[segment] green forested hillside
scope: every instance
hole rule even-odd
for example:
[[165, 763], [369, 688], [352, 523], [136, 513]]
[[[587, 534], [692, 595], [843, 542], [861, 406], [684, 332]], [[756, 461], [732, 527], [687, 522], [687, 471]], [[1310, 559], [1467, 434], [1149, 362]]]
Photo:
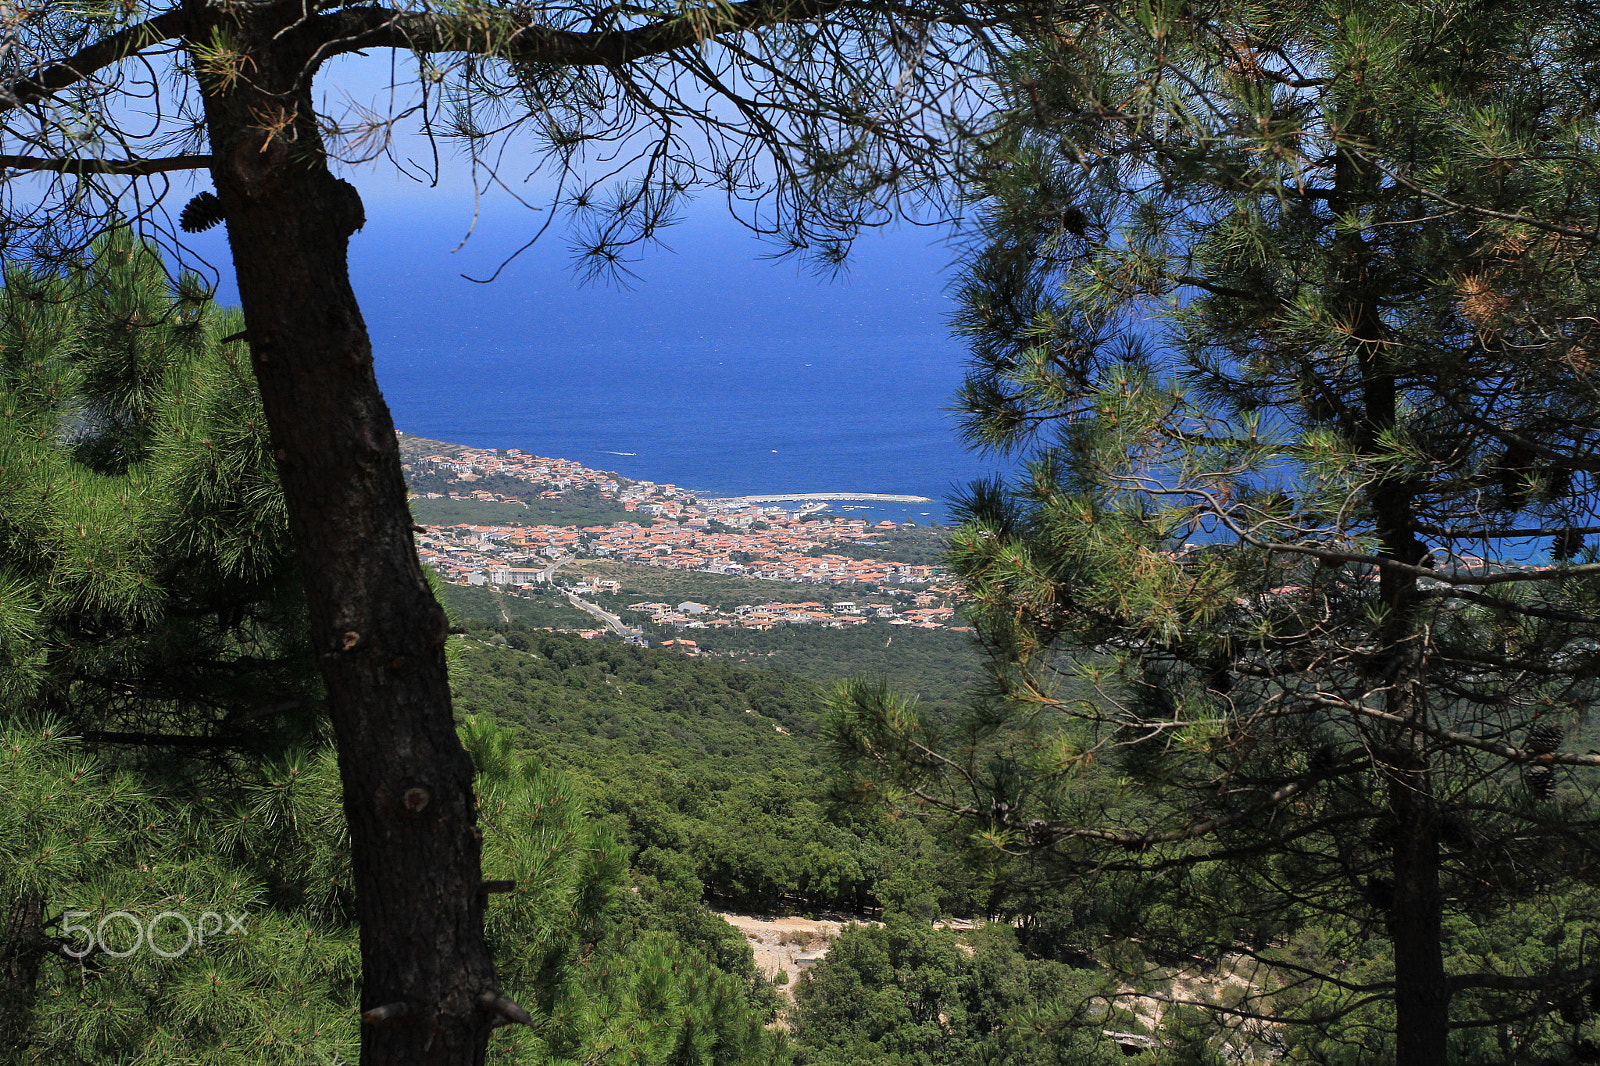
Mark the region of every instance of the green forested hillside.
[[[641, 872], [732, 907], [809, 912], [830, 908], [857, 909], [876, 905], [875, 885], [908, 846], [907, 828], [869, 816], [829, 813], [826, 768], [818, 724], [823, 693], [818, 684], [797, 674], [546, 632], [470, 619], [452, 672], [459, 713], [494, 717], [535, 757], [574, 775], [592, 808], [632, 851]], [[943, 899], [947, 907], [966, 905], [954, 890]]]
[[574, 607], [558, 589], [539, 587], [513, 596], [484, 587], [440, 583], [436, 584], [438, 594], [448, 610], [457, 617], [516, 623], [529, 628], [542, 629], [590, 630], [598, 624], [593, 616]]
[[[686, 571], [629, 566], [585, 560], [562, 569], [628, 581], [620, 594], [591, 597], [642, 630], [653, 643], [684, 638], [695, 641], [699, 653], [762, 669], [786, 670], [821, 684], [857, 676], [886, 679], [898, 689], [947, 708], [964, 700], [979, 681], [981, 657], [969, 634], [949, 629], [922, 629], [876, 622], [842, 629], [795, 625], [764, 631], [740, 628], [679, 630], [650, 624], [645, 614], [624, 609], [632, 596], [674, 603], [689, 599], [719, 607], [781, 599], [829, 603], [840, 600], [895, 602], [886, 595], [867, 596], [824, 587], [734, 578]], [[483, 587], [441, 585], [441, 595], [456, 617], [525, 627], [588, 630], [597, 625], [593, 617], [574, 608], [554, 589], [513, 596]]]
[[654, 519], [622, 508], [614, 499], [603, 498], [596, 490], [578, 489], [554, 498], [541, 498], [542, 487], [504, 475], [482, 478], [466, 484], [447, 480], [438, 474], [410, 474], [407, 481], [414, 492], [460, 492], [481, 489], [502, 495], [519, 497], [523, 503], [417, 497], [409, 501], [414, 520], [425, 525], [567, 525], [578, 526], [609, 525], [621, 522], [650, 526]]
[[980, 680], [980, 656], [969, 634], [946, 629], [921, 629], [877, 623], [836, 630], [809, 626], [786, 626], [765, 631], [741, 629], [675, 630], [646, 623], [642, 628], [654, 642], [683, 636], [696, 641], [701, 655], [725, 656], [738, 663], [790, 670], [823, 684], [858, 676], [886, 679], [898, 689], [940, 707], [949, 707], [964, 700]]

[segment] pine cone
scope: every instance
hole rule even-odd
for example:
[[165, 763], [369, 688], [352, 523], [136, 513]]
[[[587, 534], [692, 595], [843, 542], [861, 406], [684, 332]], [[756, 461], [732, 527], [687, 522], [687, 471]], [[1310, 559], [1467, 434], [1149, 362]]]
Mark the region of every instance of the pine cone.
[[1529, 731], [1526, 743], [1528, 750], [1536, 754], [1547, 754], [1557, 750], [1565, 734], [1565, 729], [1556, 722], [1546, 720], [1537, 722]]
[[1309, 753], [1307, 763], [1309, 772], [1319, 773], [1331, 770], [1339, 764], [1342, 754], [1337, 746], [1332, 743], [1324, 743], [1316, 746]]
[[186, 232], [193, 233], [203, 232], [224, 221], [224, 217], [220, 200], [212, 192], [202, 192], [190, 200], [182, 210], [179, 217], [180, 228]]
[[1457, 851], [1469, 851], [1477, 847], [1477, 839], [1470, 819], [1458, 812], [1450, 812], [1439, 819], [1439, 835], [1441, 843], [1447, 848]]
[[1524, 768], [1522, 776], [1525, 787], [1530, 795], [1536, 799], [1548, 799], [1555, 793], [1556, 781], [1554, 767], [1542, 765], [1532, 765]]

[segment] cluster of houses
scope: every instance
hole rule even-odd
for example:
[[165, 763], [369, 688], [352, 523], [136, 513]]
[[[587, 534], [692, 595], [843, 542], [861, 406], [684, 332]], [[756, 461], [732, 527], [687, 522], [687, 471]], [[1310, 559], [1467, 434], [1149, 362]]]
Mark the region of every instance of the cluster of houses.
[[[567, 460], [531, 455], [520, 450], [461, 449], [454, 454], [430, 454], [410, 459], [408, 473], [440, 473], [461, 487], [448, 493], [451, 499], [514, 502], [516, 497], [470, 486], [472, 481], [501, 475], [530, 483], [546, 498], [578, 490], [594, 490], [645, 520], [601, 526], [497, 525], [460, 524], [430, 528], [418, 538], [420, 559], [451, 583], [519, 589], [552, 583], [558, 566], [571, 558], [599, 558], [634, 564], [789, 582], [862, 587], [917, 586], [916, 609], [900, 612], [894, 605], [837, 603], [828, 608], [816, 603], [748, 605], [730, 613], [689, 605], [649, 605], [653, 620], [683, 628], [741, 627], [763, 629], [782, 624], [812, 624], [839, 627], [877, 620], [923, 627], [942, 627], [951, 621], [952, 611], [940, 604], [956, 590], [937, 586], [950, 578], [938, 567], [864, 558], [838, 550], [848, 546], [871, 547], [874, 538], [897, 528], [893, 522], [824, 516], [737, 501], [702, 501], [677, 485], [629, 480]], [[616, 581], [589, 580], [569, 590], [581, 594], [618, 592]]]
[[808, 519], [778, 508], [751, 507], [714, 519], [691, 513], [676, 523], [641, 527], [624, 524], [593, 532], [591, 554], [626, 562], [784, 581], [839, 585], [924, 584], [942, 579], [940, 568], [857, 558], [827, 549], [845, 544], [870, 543], [873, 535], [896, 529], [892, 521], [870, 525], [862, 519]]
[[[634, 501], [647, 497], [654, 486], [647, 482], [625, 483], [612, 473], [590, 469], [570, 460], [535, 456], [518, 449], [495, 450], [479, 449], [463, 449], [455, 455], [433, 454], [413, 459], [408, 465], [408, 473], [437, 472], [455, 481], [468, 483], [497, 474], [545, 487], [544, 496], [557, 496], [574, 489], [589, 488], [614, 498], [626, 492]], [[511, 500], [516, 498], [484, 491], [468, 489], [460, 493], [451, 493], [451, 497], [496, 500]], [[436, 498], [445, 494], [427, 493]]]
[[[670, 625], [677, 629], [708, 629], [731, 628], [769, 630], [780, 625], [816, 625], [832, 629], [886, 620], [891, 625], [921, 628], [963, 628], [949, 626], [954, 619], [954, 610], [940, 604], [937, 594], [925, 592], [915, 595], [915, 608], [903, 610], [894, 603], [860, 603], [841, 601], [828, 605], [813, 601], [792, 603], [774, 602], [757, 605], [741, 605], [730, 611], [720, 610], [698, 602], [688, 601], [677, 604], [642, 602], [627, 605], [626, 610], [647, 615], [654, 625]], [[691, 646], [694, 642], [680, 641]]]
[[595, 557], [636, 564], [784, 581], [839, 586], [931, 585], [948, 579], [939, 567], [856, 558], [833, 549], [848, 545], [870, 545], [872, 536], [895, 528], [894, 523], [842, 518], [816, 519], [775, 508], [752, 508], [712, 520], [691, 505], [681, 520], [669, 519], [646, 527], [626, 522], [605, 526], [490, 526], [462, 524], [432, 528], [418, 540], [422, 560], [450, 582], [507, 586], [535, 585], [549, 581], [551, 562], [570, 557]]
[[540, 498], [555, 498], [576, 490], [590, 490], [617, 501], [623, 509], [649, 515], [677, 515], [694, 494], [676, 485], [645, 480], [629, 481], [612, 472], [591, 469], [571, 460], [538, 456], [516, 449], [499, 450], [462, 448], [455, 454], [430, 454], [412, 458], [406, 465], [407, 474], [438, 473], [463, 487], [450, 493], [425, 492], [424, 497], [493, 502], [517, 502], [518, 496], [469, 487], [472, 482], [498, 476], [513, 478], [540, 490]]

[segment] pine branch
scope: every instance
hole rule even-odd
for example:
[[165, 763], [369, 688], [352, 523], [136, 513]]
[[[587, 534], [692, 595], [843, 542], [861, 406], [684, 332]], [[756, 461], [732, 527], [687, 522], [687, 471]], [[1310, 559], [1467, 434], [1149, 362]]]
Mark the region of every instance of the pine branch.
[[526, 62], [570, 66], [618, 66], [698, 44], [713, 37], [787, 23], [817, 20], [845, 6], [845, 0], [747, 0], [741, 3], [694, 8], [672, 18], [626, 30], [576, 32], [529, 24], [508, 16], [460, 18], [429, 12], [403, 12], [377, 6], [352, 7], [318, 17], [308, 31], [325, 44], [320, 52], [324, 57], [377, 47], [398, 48], [424, 54], [445, 52], [490, 55]]
[[176, 734], [159, 734], [128, 732], [87, 731], [81, 734], [81, 739], [90, 744], [98, 743], [156, 747], [174, 747], [195, 749], [230, 750], [240, 747], [239, 742], [213, 737]]
[[1416, 595], [1419, 600], [1446, 599], [1469, 602], [1527, 616], [1582, 625], [1600, 625], [1600, 615], [1585, 614], [1528, 604], [1521, 604], [1498, 597], [1454, 589], [1424, 590]]
[[0, 87], [0, 112], [46, 99], [62, 89], [67, 88], [159, 41], [180, 37], [189, 32], [191, 21], [188, 11], [175, 8], [153, 18], [121, 30], [90, 45], [68, 58], [52, 64], [32, 76], [21, 78]]
[[1399, 171], [1352, 145], [1346, 145], [1350, 152], [1381, 171], [1398, 185], [1456, 211], [1472, 215], [1515, 223], [1562, 236], [1572, 237], [1591, 243], [1600, 242], [1600, 230], [1578, 228], [1545, 221], [1520, 212], [1506, 212], [1453, 200], [1442, 193], [1412, 181]]
[[1414, 719], [1368, 707], [1358, 701], [1353, 701], [1323, 693], [1318, 693], [1302, 697], [1320, 705], [1350, 712], [1365, 717], [1405, 727], [1438, 740], [1460, 745], [1500, 756], [1513, 763], [1536, 765], [1600, 766], [1600, 754], [1550, 753], [1536, 753], [1499, 742], [1471, 736], [1420, 722]]
[[[1216, 862], [1233, 862], [1281, 853], [1284, 845], [1343, 826], [1369, 822], [1384, 815], [1384, 809], [1376, 807], [1360, 807], [1343, 811], [1336, 815], [1323, 817], [1288, 832], [1264, 838], [1253, 844], [1223, 847], [1213, 851], [1185, 853], [1155, 861], [1133, 861], [1111, 860], [1098, 857], [1081, 865], [1087, 871], [1136, 873], [1146, 875], [1172, 869], [1189, 868]], [[1013, 855], [1021, 855], [1020, 851], [1007, 851]]]
[[65, 174], [98, 174], [132, 176], [141, 176], [181, 170], [209, 169], [212, 163], [211, 155], [187, 155], [156, 159], [55, 159], [26, 156], [0, 155], [0, 169], [53, 172]]
[[[1221, 829], [1240, 823], [1278, 806], [1325, 780], [1345, 774], [1355, 766], [1347, 765], [1297, 778], [1269, 794], [1255, 805], [1233, 814], [1203, 819], [1178, 829], [1152, 833], [1088, 828], [1051, 829], [1057, 837], [1100, 841], [1135, 850], [1143, 850], [1162, 844], [1183, 842], [1210, 835]], [[1596, 757], [1596, 764], [1600, 766], [1600, 757]]]

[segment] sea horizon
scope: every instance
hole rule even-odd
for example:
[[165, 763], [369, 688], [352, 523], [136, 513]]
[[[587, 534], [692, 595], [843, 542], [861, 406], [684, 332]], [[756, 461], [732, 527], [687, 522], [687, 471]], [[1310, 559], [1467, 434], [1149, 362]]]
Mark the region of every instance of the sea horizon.
[[631, 289], [579, 284], [557, 242], [517, 260], [490, 286], [463, 280], [461, 273], [488, 273], [515, 244], [516, 234], [504, 228], [484, 229], [462, 253], [448, 254], [460, 236], [447, 222], [371, 223], [351, 244], [352, 271], [371, 335], [378, 375], [398, 429], [422, 437], [476, 447], [518, 448], [621, 474], [723, 496], [811, 492], [860, 492], [930, 496], [935, 504], [870, 504], [846, 513], [920, 523], [948, 521], [947, 499], [968, 482], [991, 473], [995, 464], [962, 448], [948, 406], [961, 380], [965, 351], [949, 331], [945, 275], [950, 253], [926, 229], [865, 235], [843, 280], [819, 281], [791, 263], [761, 258], [769, 250], [735, 226], [701, 218], [669, 233], [670, 251], [651, 251], [635, 265]]

